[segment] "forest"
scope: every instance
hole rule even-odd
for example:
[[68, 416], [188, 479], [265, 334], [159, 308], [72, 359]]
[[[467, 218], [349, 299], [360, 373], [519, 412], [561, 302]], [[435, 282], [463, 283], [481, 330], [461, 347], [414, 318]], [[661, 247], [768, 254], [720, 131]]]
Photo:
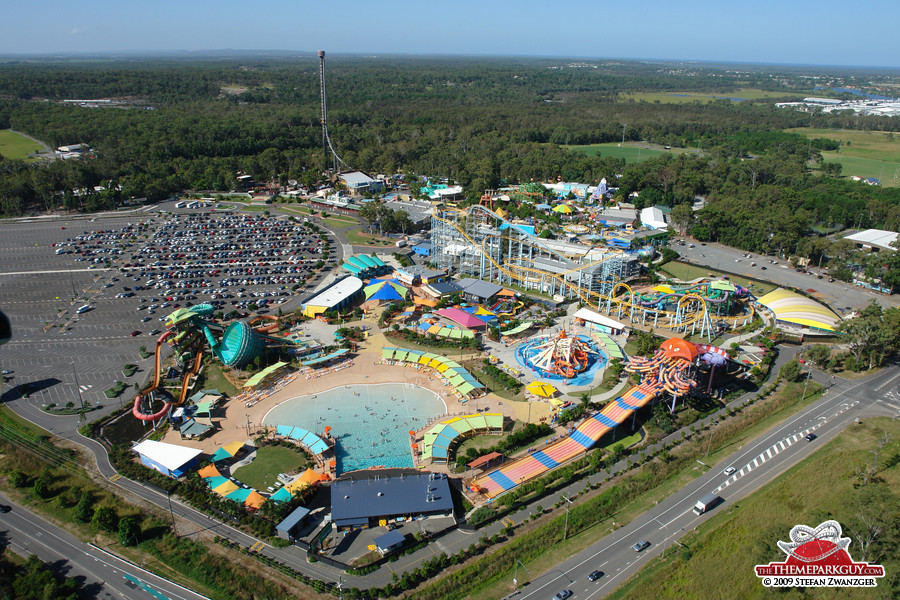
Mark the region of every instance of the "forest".
[[[697, 237], [752, 250], [794, 248], [814, 228], [872, 227], [900, 229], [900, 190], [869, 187], [841, 179], [840, 166], [824, 162], [819, 151], [834, 149], [832, 139], [813, 140], [781, 131], [791, 126], [900, 131], [900, 119], [834, 114], [810, 114], [774, 107], [776, 97], [754, 101], [669, 104], [622, 99], [623, 93], [641, 91], [698, 91], [724, 94], [748, 87], [788, 94], [811, 90], [803, 73], [632, 62], [568, 64], [560, 61], [542, 60], [389, 57], [381, 60], [337, 56], [327, 66], [330, 138], [345, 168], [449, 178], [462, 184], [471, 200], [502, 185], [554, 179], [592, 183], [604, 177], [620, 186], [620, 198], [639, 191], [641, 204], [685, 205], [702, 196], [707, 207], [683, 226]], [[227, 191], [238, 188], [234, 177], [241, 171], [261, 181], [316, 183], [322, 178], [318, 64], [314, 57], [240, 60], [25, 63], [0, 65], [0, 127], [25, 132], [54, 146], [84, 142], [96, 150], [95, 158], [44, 164], [0, 159], [0, 215], [12, 216], [64, 208], [91, 211], [112, 208], [133, 197], [157, 200], [184, 190]], [[697, 149], [698, 153], [667, 156], [632, 165], [611, 157], [587, 156], [564, 146], [621, 141], [622, 138]], [[116, 108], [86, 108], [62, 99], [121, 99]], [[873, 73], [849, 73], [841, 80], [885, 78]]]

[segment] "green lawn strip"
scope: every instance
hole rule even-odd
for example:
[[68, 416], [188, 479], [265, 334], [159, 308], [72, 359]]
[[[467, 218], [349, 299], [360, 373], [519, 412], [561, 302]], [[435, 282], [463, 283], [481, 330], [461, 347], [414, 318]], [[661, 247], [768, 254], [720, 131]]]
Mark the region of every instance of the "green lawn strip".
[[642, 438], [640, 430], [626, 437], [617, 439], [602, 447], [603, 450], [609, 451], [618, 444], [621, 444], [623, 448], [628, 448], [640, 442]]
[[300, 451], [278, 446], [265, 446], [258, 449], [256, 456], [248, 465], [236, 469], [232, 474], [234, 478], [257, 490], [263, 490], [275, 484], [279, 473], [288, 473], [299, 469], [308, 463]]
[[201, 372], [202, 384], [196, 389], [216, 389], [230, 397], [237, 395], [239, 391], [224, 375], [218, 365], [214, 364], [210, 364]]
[[43, 150], [41, 145], [17, 133], [7, 130], [0, 130], [0, 155], [10, 160], [25, 159], [33, 152], [37, 152]]
[[[854, 560], [860, 560], [860, 548], [851, 531], [865, 505], [881, 501], [878, 496], [893, 495], [895, 504], [900, 485], [900, 469], [895, 465], [885, 469], [883, 461], [878, 477], [884, 481], [857, 488], [858, 480], [852, 475], [858, 466], [872, 462], [871, 450], [876, 447], [883, 431], [896, 438], [900, 432], [900, 423], [886, 418], [876, 418], [848, 428], [827, 445], [750, 496], [732, 505], [723, 505], [712, 518], [681, 539], [681, 547], [673, 545], [666, 559], [657, 558], [612, 594], [609, 598], [646, 599], [673, 597], [704, 599], [769, 597], [772, 593], [761, 585], [753, 570], [754, 565], [784, 560], [784, 554], [776, 545], [776, 540], [787, 540], [790, 529], [799, 523], [814, 527], [827, 518], [834, 518], [843, 525], [844, 535], [853, 538], [849, 551]], [[896, 531], [891, 532], [889, 527], [878, 539], [883, 554], [878, 561], [885, 566], [886, 572], [896, 572], [900, 558], [895, 541]], [[883, 598], [890, 584], [881, 579], [877, 589], [854, 590], [853, 597]], [[802, 597], [833, 598], [835, 590], [821, 591], [811, 587]]]
[[29, 437], [36, 438], [50, 436], [50, 432], [30, 422], [13, 412], [8, 406], [0, 404], [0, 423], [5, 427], [11, 428]]
[[900, 187], [900, 161], [890, 161], [849, 156], [832, 152], [822, 152], [823, 158], [828, 162], [836, 162], [842, 165], [842, 177], [858, 176], [865, 178], [870, 177], [878, 179], [883, 187]]
[[583, 153], [589, 156], [594, 156], [618, 158], [623, 159], [629, 163], [642, 162], [651, 158], [666, 154], [670, 154], [674, 151], [641, 148], [627, 144], [623, 147], [616, 143], [607, 143], [603, 144], [596, 144], [581, 146], [567, 146], [567, 149]]
[[357, 245], [382, 246], [393, 246], [393, 241], [366, 234], [358, 230], [343, 231], [343, 234], [347, 237], [351, 244]]

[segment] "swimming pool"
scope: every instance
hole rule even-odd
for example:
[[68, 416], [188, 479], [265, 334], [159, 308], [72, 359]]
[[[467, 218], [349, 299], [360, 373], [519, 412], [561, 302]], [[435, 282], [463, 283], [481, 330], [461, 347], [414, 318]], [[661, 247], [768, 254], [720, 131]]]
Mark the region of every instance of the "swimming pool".
[[293, 398], [282, 403], [270, 410], [263, 419], [263, 423], [270, 426], [285, 425], [304, 428], [321, 435], [327, 425], [332, 427], [331, 434], [337, 441], [335, 449], [338, 473], [378, 466], [391, 467], [413, 467], [408, 431], [419, 429], [431, 419], [446, 414], [446, 405], [435, 392], [410, 384], [392, 383], [388, 384], [342, 386], [321, 393]]

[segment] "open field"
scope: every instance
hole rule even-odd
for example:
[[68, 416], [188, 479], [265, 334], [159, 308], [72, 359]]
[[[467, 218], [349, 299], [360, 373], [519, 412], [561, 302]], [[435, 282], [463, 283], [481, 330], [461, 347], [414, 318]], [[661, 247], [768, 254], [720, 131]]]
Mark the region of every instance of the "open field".
[[[665, 560], [656, 559], [610, 597], [629, 598], [687, 597], [696, 599], [733, 597], [748, 598], [766, 598], [772, 593], [761, 585], [753, 570], [754, 565], [785, 558], [775, 544], [776, 540], [787, 540], [790, 528], [799, 523], [814, 527], [827, 518], [834, 518], [843, 525], [843, 535], [853, 537], [848, 552], [854, 560], [861, 560], [859, 543], [852, 534], [863, 497], [877, 498], [882, 494], [890, 495], [896, 504], [896, 494], [900, 486], [900, 471], [896, 464], [881, 462], [877, 475], [881, 480], [857, 489], [857, 479], [850, 476], [858, 466], [871, 461], [872, 453], [884, 431], [896, 437], [900, 430], [898, 422], [887, 419], [872, 419], [848, 429], [824, 448], [751, 496], [725, 509], [681, 540], [682, 548], [674, 547]], [[876, 550], [887, 574], [896, 562], [896, 549], [886, 546], [892, 533], [885, 531]], [[888, 577], [878, 582], [878, 589], [854, 590], [854, 597], [867, 598], [885, 597], [890, 584]], [[836, 597], [833, 590], [815, 590], [810, 587], [802, 597]]]
[[0, 130], [0, 155], [8, 159], [26, 159], [29, 154], [42, 149], [40, 145], [14, 132], [7, 130]]
[[264, 490], [268, 487], [273, 486], [279, 473], [287, 473], [298, 469], [306, 464], [305, 458], [297, 451], [282, 447], [274, 446], [265, 446], [258, 449], [256, 456], [251, 463], [235, 470], [231, 475], [252, 488], [259, 490]]
[[668, 150], [645, 147], [644, 142], [628, 142], [623, 146], [619, 143], [614, 142], [610, 143], [575, 146], [577, 145], [566, 146], [567, 149], [582, 152], [590, 156], [621, 158], [630, 163], [641, 162], [664, 154], [696, 152], [696, 149], [674, 148]]
[[826, 161], [839, 163], [843, 166], [842, 175], [846, 177], [854, 176], [879, 178], [884, 187], [900, 187], [900, 136], [886, 132], [871, 132], [851, 130], [800, 128], [793, 128], [785, 131], [799, 134], [809, 138], [826, 138], [842, 142], [841, 152], [821, 152]]
[[377, 236], [364, 233], [360, 230], [351, 230], [343, 232], [347, 237], [351, 244], [357, 245], [378, 246], [389, 246], [395, 243], [391, 240], [381, 238]]
[[776, 98], [802, 98], [810, 94], [795, 92], [778, 92], [768, 91], [752, 88], [743, 88], [735, 92], [725, 93], [671, 92], [641, 92], [623, 93], [619, 95], [619, 102], [626, 102], [631, 100], [638, 101], [669, 103], [689, 103], [697, 101], [704, 103], [725, 99], [735, 101], [740, 101]]

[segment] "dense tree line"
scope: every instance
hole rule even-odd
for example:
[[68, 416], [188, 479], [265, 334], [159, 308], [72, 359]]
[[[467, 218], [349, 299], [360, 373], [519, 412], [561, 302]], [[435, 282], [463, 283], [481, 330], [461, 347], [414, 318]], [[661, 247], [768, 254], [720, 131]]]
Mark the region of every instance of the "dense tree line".
[[[617, 100], [628, 91], [701, 91], [724, 95], [746, 85], [791, 91], [806, 85], [796, 74], [786, 73], [777, 86], [770, 73], [736, 73], [708, 68], [676, 69], [642, 63], [594, 64], [575, 69], [552, 60], [402, 59], [371, 61], [339, 57], [329, 60], [329, 128], [335, 148], [347, 166], [383, 173], [405, 172], [447, 177], [461, 183], [473, 201], [485, 190], [515, 183], [555, 178], [591, 182], [604, 177], [620, 185], [620, 198], [639, 191], [638, 204], [687, 205], [699, 196], [707, 199], [707, 208], [695, 217], [682, 211], [685, 230], [704, 240], [715, 240], [752, 250], [795, 248], [813, 225], [897, 228], [898, 192], [846, 183], [830, 165], [811, 175], [808, 166], [822, 163], [819, 151], [833, 149], [833, 140], [809, 140], [780, 130], [800, 126], [898, 130], [900, 119], [836, 114], [808, 114], [774, 108], [770, 101], [671, 104]], [[237, 189], [236, 174], [243, 171], [260, 181], [296, 179], [313, 186], [320, 177], [322, 164], [316, 59], [297, 60], [15, 65], [0, 65], [0, 122], [56, 145], [86, 142], [96, 149], [96, 158], [42, 165], [0, 159], [0, 213], [10, 215], [65, 208], [87, 210], [116, 207], [131, 196], [157, 200], [184, 189], [223, 191]], [[619, 141], [624, 138], [698, 149], [696, 155], [668, 156], [632, 165], [611, 157], [567, 150], [563, 145]], [[140, 100], [140, 109], [90, 109], [55, 101], [72, 97]], [[402, 214], [399, 220], [388, 229], [404, 231]]]

